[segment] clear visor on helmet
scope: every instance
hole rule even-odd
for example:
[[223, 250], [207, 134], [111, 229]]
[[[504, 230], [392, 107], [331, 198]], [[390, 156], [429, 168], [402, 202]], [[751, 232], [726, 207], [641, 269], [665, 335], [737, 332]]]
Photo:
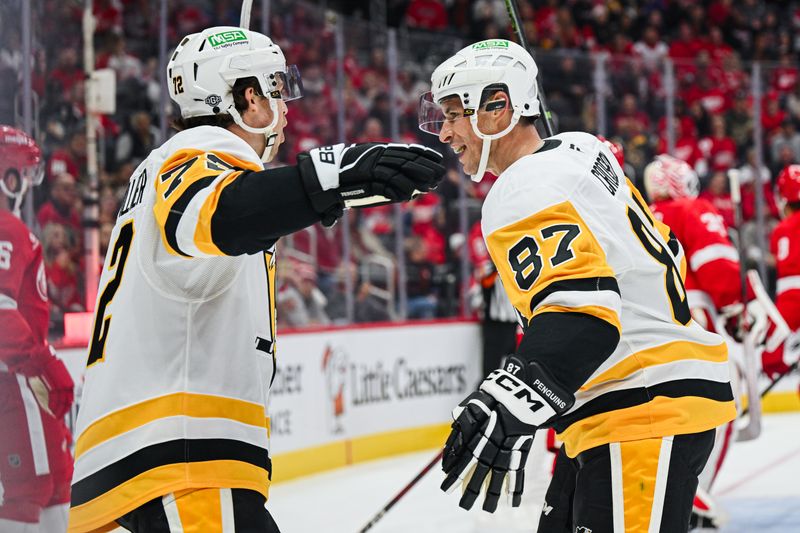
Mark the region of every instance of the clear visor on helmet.
[[288, 65], [285, 72], [276, 72], [268, 74], [264, 74], [264, 81], [265, 87], [269, 88], [268, 96], [286, 101], [296, 100], [303, 96], [303, 86], [299, 68], [295, 65]]
[[45, 166], [44, 161], [40, 161], [39, 163], [33, 166], [26, 167], [23, 172], [23, 178], [28, 180], [34, 186], [38, 186], [42, 183], [44, 176], [44, 172]]
[[438, 136], [445, 123], [451, 123], [468, 116], [474, 111], [470, 109], [465, 110], [459, 97], [455, 95], [443, 98], [440, 103], [433, 101], [432, 93], [430, 91], [423, 94], [420, 98], [418, 113], [418, 123], [420, 130]]

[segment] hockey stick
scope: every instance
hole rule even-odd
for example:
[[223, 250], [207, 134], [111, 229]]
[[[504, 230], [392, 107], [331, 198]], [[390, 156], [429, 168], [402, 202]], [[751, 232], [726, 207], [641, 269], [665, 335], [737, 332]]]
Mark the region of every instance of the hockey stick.
[[242, 0], [242, 7], [240, 17], [240, 27], [245, 29], [249, 29], [250, 25], [252, 4], [252, 0]]
[[360, 533], [364, 533], [371, 529], [397, 502], [421, 480], [441, 459], [443, 454], [443, 450], [438, 452], [436, 456], [404, 487], [358, 532]]
[[[516, 33], [519, 44], [533, 56], [534, 55], [528, 45], [527, 39], [524, 32], [519, 14], [519, 9], [516, 0], [505, 0], [505, 4], [511, 21], [514, 32]], [[553, 136], [556, 132], [553, 124], [551, 115], [546, 105], [544, 93], [539, 77], [537, 75], [537, 85], [540, 108], [540, 112], [543, 119], [545, 132], [547, 137]]]
[[[790, 374], [797, 369], [800, 364], [800, 360], [797, 360], [784, 372], [774, 378], [771, 382], [760, 394], [762, 398], [768, 394], [783, 378]], [[748, 414], [749, 406], [743, 410], [742, 415]]]
[[[749, 401], [748, 406], [748, 422], [737, 434], [737, 440], [742, 441], [752, 440], [758, 437], [761, 431], [761, 397], [758, 388], [758, 365], [756, 361], [755, 348], [752, 335], [744, 334], [742, 338], [744, 366], [744, 374]], [[745, 253], [742, 233], [743, 219], [739, 174], [738, 170], [732, 170], [727, 173], [730, 184], [731, 198], [734, 204], [734, 222], [738, 233], [737, 248], [739, 259], [742, 311], [740, 322], [740, 328], [746, 321], [747, 285], [747, 278]]]

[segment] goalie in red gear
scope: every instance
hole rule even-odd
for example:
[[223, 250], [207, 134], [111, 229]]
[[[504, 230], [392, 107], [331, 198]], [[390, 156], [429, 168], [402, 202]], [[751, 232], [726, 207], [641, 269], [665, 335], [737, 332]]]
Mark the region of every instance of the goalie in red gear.
[[[729, 239], [723, 217], [711, 203], [704, 199], [697, 198], [699, 190], [699, 181], [696, 173], [686, 162], [668, 155], [660, 155], [644, 169], [644, 183], [653, 214], [670, 227], [683, 247], [687, 261], [687, 271], [685, 277], [685, 285], [692, 318], [709, 331], [717, 332], [716, 320], [722, 310], [741, 301], [741, 287], [738, 253]], [[728, 451], [733, 430], [733, 424], [729, 423], [717, 429], [714, 448], [704, 470], [699, 478], [699, 493], [705, 494], [703, 498], [696, 496], [693, 508], [692, 525], [714, 526], [718, 515], [712, 502], [707, 495]]]
[[765, 351], [762, 355], [763, 371], [773, 377], [787, 372], [792, 364], [797, 360], [798, 354], [785, 350], [785, 346], [789, 346], [797, 343], [800, 326], [800, 165], [788, 165], [779, 175], [776, 184], [783, 220], [774, 230], [771, 236], [771, 251], [776, 260], [777, 282], [777, 292], [776, 306], [792, 332], [787, 340], [772, 351]]
[[73, 401], [73, 382], [62, 361], [55, 356], [47, 343], [49, 311], [41, 244], [17, 216], [26, 191], [41, 182], [43, 168], [39, 148], [25, 133], [10, 127], [0, 125], [0, 322], [3, 326], [0, 341], [0, 425], [8, 430], [0, 431], [0, 479], [3, 495], [0, 505], [0, 531], [11, 533], [65, 530], [72, 471], [72, 459], [69, 449], [70, 436], [63, 419]]

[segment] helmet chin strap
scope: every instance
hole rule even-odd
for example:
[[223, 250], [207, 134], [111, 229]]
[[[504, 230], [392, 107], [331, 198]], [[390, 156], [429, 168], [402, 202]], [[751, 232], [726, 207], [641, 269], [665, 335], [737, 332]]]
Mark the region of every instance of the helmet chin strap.
[[12, 200], [11, 211], [17, 218], [21, 218], [21, 208], [22, 202], [29, 186], [27, 179], [21, 179], [21, 183], [19, 191], [13, 192], [9, 190], [5, 183], [5, 180], [0, 180], [0, 189], [6, 197]]
[[518, 122], [520, 114], [515, 111], [508, 126], [499, 133], [488, 135], [481, 132], [478, 126], [478, 116], [476, 113], [469, 118], [473, 129], [477, 136], [483, 140], [482, 145], [481, 155], [478, 168], [475, 174], [470, 176], [473, 182], [480, 182], [485, 174], [488, 163], [488, 158], [490, 153], [491, 141], [502, 137], [508, 134]]
[[278, 123], [279, 117], [279, 107], [276, 99], [269, 97], [269, 103], [273, 116], [273, 120], [268, 126], [261, 128], [257, 128], [247, 125], [234, 105], [231, 105], [228, 111], [236, 124], [249, 133], [258, 134], [264, 134], [265, 138], [265, 148], [260, 157], [263, 163], [269, 163], [274, 156], [276, 151], [274, 146], [277, 140], [278, 134], [274, 131]]

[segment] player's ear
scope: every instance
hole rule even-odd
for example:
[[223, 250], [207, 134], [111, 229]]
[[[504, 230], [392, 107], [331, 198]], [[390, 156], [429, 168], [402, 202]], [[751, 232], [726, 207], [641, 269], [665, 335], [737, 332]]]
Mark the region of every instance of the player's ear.
[[500, 117], [508, 110], [510, 110], [510, 100], [508, 94], [503, 91], [496, 91], [485, 105], [485, 111], [490, 112], [496, 117]]
[[253, 87], [247, 87], [244, 92], [244, 99], [247, 104], [247, 112], [254, 112], [258, 110], [256, 106], [256, 98], [258, 95]]

